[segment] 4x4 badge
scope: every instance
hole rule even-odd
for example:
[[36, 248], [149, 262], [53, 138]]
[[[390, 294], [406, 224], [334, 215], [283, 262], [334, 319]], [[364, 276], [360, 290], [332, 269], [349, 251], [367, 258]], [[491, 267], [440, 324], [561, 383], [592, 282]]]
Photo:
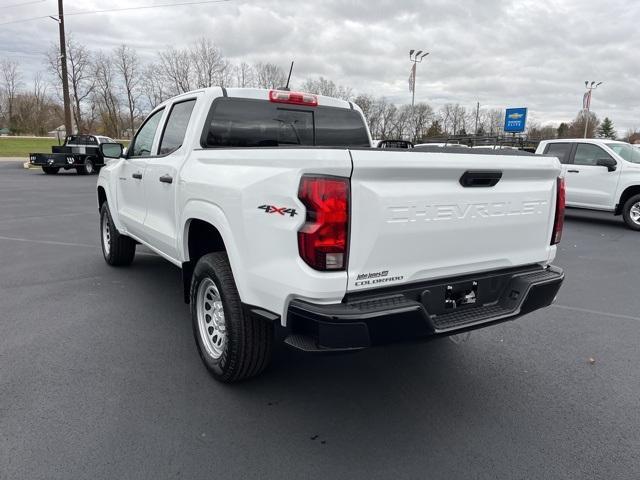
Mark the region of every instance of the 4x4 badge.
[[271, 205], [262, 205], [257, 208], [265, 211], [265, 213], [272, 214], [288, 215], [293, 218], [297, 213], [295, 209], [284, 207], [278, 207]]

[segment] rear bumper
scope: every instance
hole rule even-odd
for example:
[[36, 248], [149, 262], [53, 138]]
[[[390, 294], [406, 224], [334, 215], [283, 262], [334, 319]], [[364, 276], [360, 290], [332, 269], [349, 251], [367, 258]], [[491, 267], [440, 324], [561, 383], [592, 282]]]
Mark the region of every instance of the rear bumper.
[[[561, 269], [553, 266], [544, 269], [538, 265], [520, 268], [504, 270], [471, 276], [466, 276], [348, 294], [340, 304], [320, 305], [298, 300], [292, 301], [288, 309], [288, 322], [290, 333], [285, 342], [294, 347], [307, 351], [342, 351], [362, 349], [370, 346], [459, 333], [513, 319], [553, 303], [565, 276]], [[445, 300], [447, 290], [464, 289], [472, 285], [477, 295], [475, 304], [447, 308]]]

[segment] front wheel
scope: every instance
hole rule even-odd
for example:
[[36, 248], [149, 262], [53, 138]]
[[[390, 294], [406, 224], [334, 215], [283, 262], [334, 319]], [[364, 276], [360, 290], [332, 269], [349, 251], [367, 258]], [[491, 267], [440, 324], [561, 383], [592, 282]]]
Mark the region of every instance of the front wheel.
[[257, 375], [265, 369], [270, 360], [273, 341], [273, 326], [269, 321], [254, 317], [243, 310], [226, 252], [215, 252], [201, 257], [195, 267], [191, 284], [190, 296], [192, 323], [195, 340], [201, 358], [206, 367], [217, 380], [229, 383], [239, 381]]
[[632, 229], [636, 231], [640, 231], [640, 194], [633, 196], [626, 201], [623, 207], [623, 218], [627, 226]]
[[43, 170], [45, 174], [56, 174], [58, 173], [60, 168], [58, 167], [42, 167], [42, 171]]
[[136, 245], [135, 241], [129, 237], [120, 233], [114, 225], [109, 209], [105, 201], [100, 208], [100, 231], [101, 243], [104, 259], [109, 265], [116, 266], [123, 266], [130, 265], [133, 261], [135, 255]]

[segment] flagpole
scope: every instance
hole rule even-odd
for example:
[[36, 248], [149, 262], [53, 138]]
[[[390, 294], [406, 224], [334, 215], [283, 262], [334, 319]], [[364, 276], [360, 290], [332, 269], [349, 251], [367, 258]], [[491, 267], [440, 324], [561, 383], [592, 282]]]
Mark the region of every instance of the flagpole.
[[411, 73], [410, 77], [411, 81], [409, 86], [412, 93], [411, 113], [412, 121], [415, 117], [414, 111], [415, 103], [415, 90], [417, 71], [417, 63], [421, 63], [424, 58], [429, 55], [429, 51], [424, 53], [420, 50], [416, 52], [413, 48], [409, 52], [409, 56], [410, 60], [413, 64], [411, 68]]
[[412, 92], [412, 109], [415, 102], [415, 88], [417, 72], [417, 63], [421, 63], [423, 60], [430, 52], [423, 52], [422, 50], [416, 51], [412, 49], [409, 52], [409, 56], [410, 60], [413, 64], [411, 70], [411, 77], [412, 81], [410, 84], [410, 88]]
[[583, 138], [587, 139], [587, 134], [589, 122], [590, 115], [590, 104], [592, 95], [592, 91], [604, 82], [598, 82], [592, 81], [589, 86], [589, 81], [585, 81], [585, 87], [588, 89], [583, 98], [583, 109], [585, 112], [585, 123], [584, 134]]
[[413, 112], [415, 100], [415, 93], [416, 73], [416, 65], [415, 62], [412, 68], [412, 112]]

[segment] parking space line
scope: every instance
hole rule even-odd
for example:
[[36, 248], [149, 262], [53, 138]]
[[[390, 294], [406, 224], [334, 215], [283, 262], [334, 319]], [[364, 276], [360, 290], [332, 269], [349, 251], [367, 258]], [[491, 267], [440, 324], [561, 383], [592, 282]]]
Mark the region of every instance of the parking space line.
[[[92, 248], [94, 249], [99, 247], [99, 245], [95, 245], [75, 243], [64, 242], [45, 240], [37, 240], [24, 238], [0, 236], [0, 240], [16, 241], [18, 242], [31, 243], [53, 245], [80, 247]], [[137, 251], [136, 254], [137, 255], [158, 256], [154, 253], [148, 252], [143, 252]]]
[[59, 245], [66, 246], [83, 247], [96, 248], [96, 245], [83, 244], [75, 243], [64, 242], [45, 240], [37, 240], [24, 238], [12, 237], [0, 236], [0, 240], [5, 240], [22, 242], [31, 243], [42, 244]]
[[552, 307], [566, 310], [578, 312], [604, 316], [608, 316], [613, 318], [617, 318], [631, 320], [640, 321], [640, 317], [636, 317], [622, 314], [618, 314], [582, 308], [555, 304], [553, 304]]
[[46, 215], [40, 215], [22, 216], [12, 217], [0, 218], [0, 223], [3, 223], [9, 221], [29, 220], [42, 219], [55, 219], [59, 217], [64, 217], [86, 215], [93, 215], [93, 212], [72, 212], [74, 213], [69, 213]]

